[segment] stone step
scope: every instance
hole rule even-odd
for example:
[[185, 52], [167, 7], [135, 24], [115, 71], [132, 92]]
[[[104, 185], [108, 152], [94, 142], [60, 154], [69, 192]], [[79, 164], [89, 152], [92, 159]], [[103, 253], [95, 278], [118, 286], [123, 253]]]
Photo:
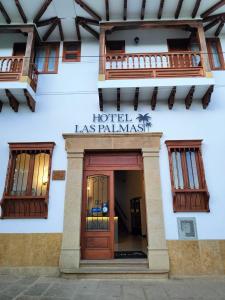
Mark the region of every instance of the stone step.
[[97, 267], [106, 268], [113, 268], [111, 269], [118, 268], [141, 268], [148, 269], [148, 263], [147, 259], [114, 259], [110, 260], [81, 260], [80, 264], [80, 268], [99, 268]]

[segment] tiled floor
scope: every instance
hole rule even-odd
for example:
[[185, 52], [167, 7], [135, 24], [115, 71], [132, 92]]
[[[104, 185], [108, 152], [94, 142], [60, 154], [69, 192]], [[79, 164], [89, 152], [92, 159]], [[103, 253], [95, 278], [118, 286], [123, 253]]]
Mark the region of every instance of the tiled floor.
[[142, 251], [145, 253], [147, 253], [147, 239], [140, 236], [136, 236], [128, 233], [120, 233], [118, 243], [115, 243], [115, 251]]
[[80, 300], [179, 300], [225, 300], [225, 278], [202, 279], [158, 280], [83, 280], [68, 280], [60, 278], [39, 277], [27, 278], [12, 276], [6, 276], [0, 275], [0, 300], [10, 300], [14, 299], [21, 300]]

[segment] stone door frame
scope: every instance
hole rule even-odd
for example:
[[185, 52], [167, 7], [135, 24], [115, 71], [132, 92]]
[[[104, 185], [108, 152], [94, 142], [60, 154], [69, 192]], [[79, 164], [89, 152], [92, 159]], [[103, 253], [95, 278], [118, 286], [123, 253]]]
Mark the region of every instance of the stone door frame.
[[64, 218], [63, 235], [60, 258], [60, 271], [66, 273], [74, 273], [79, 269], [80, 263], [80, 244], [81, 222], [82, 192], [83, 170], [84, 151], [115, 150], [128, 150], [141, 151], [143, 158], [145, 193], [147, 224], [148, 250], [148, 255], [149, 269], [153, 271], [169, 271], [169, 260], [168, 251], [165, 234], [162, 204], [161, 187], [159, 162], [160, 140], [162, 133], [125, 134], [64, 134], [68, 162], [67, 167], [67, 173], [65, 199], [64, 208]]

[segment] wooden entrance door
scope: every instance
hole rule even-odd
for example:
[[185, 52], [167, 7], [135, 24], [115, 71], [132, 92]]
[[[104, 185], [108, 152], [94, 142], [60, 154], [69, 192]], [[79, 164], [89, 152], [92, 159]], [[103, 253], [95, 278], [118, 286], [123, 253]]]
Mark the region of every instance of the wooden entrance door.
[[81, 246], [82, 250], [81, 253], [83, 259], [112, 259], [114, 256], [114, 176], [113, 171], [84, 171], [83, 197], [82, 218]]

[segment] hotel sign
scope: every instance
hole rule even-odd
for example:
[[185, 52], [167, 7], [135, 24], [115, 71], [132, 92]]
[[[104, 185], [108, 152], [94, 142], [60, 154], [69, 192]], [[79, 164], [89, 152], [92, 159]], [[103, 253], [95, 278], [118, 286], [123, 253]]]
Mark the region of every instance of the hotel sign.
[[134, 133], [149, 132], [150, 128], [152, 125], [151, 121], [151, 117], [149, 113], [143, 114], [139, 114], [134, 118], [129, 115], [124, 113], [107, 114], [93, 114], [92, 123], [88, 125], [75, 125], [75, 133]]

